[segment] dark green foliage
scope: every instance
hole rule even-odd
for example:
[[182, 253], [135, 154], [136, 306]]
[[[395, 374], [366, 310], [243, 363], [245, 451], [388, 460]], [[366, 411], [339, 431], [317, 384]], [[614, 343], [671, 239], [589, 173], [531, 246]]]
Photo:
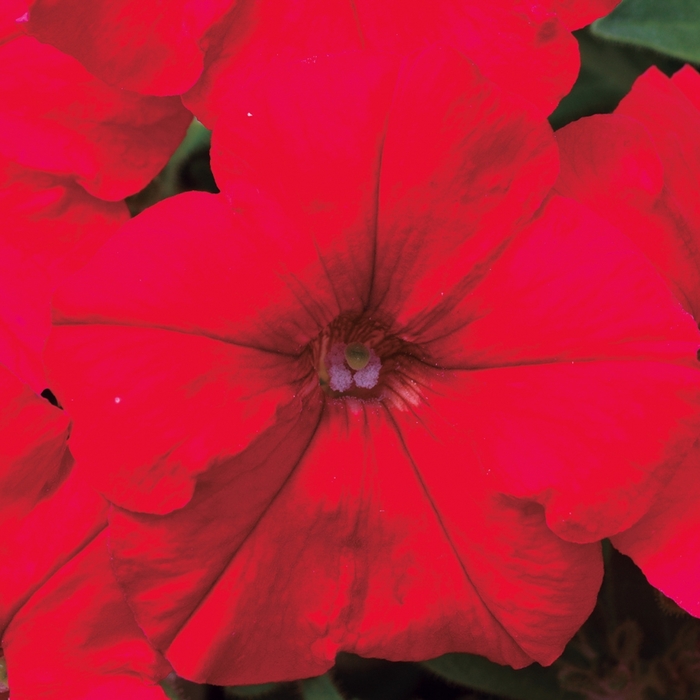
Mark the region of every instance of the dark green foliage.
[[619, 6], [609, 15], [593, 23], [593, 32], [602, 38], [648, 48], [688, 62], [700, 63], [700, 2], [696, 0], [623, 0]]

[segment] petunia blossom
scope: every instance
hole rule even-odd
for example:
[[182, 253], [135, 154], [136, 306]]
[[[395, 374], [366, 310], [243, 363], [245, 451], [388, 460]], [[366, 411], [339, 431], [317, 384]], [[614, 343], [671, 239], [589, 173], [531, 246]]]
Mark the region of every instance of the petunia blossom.
[[210, 128], [250, 79], [272, 60], [315, 56], [361, 48], [411, 53], [434, 41], [451, 43], [471, 57], [485, 74], [502, 86], [526, 96], [548, 114], [571, 87], [579, 70], [576, 43], [569, 32], [612, 10], [619, 0], [544, 0], [535, 3], [518, 0], [440, 0], [436, 1], [358, 0], [179, 0], [169, 3], [167, 14], [154, 1], [124, 0], [86, 4], [80, 0], [32, 0], [27, 25], [30, 33], [76, 57], [91, 71], [109, 83], [150, 94], [182, 94], [194, 87], [186, 102]]
[[[670, 79], [654, 68], [640, 77], [613, 115], [591, 117], [567, 126], [556, 135], [562, 152], [562, 173], [557, 187], [560, 191], [577, 198], [629, 236], [663, 274], [682, 305], [700, 322], [700, 129], [700, 74], [686, 66]], [[693, 615], [700, 616], [700, 597], [696, 583], [700, 578], [700, 524], [698, 520], [697, 495], [700, 489], [700, 449], [696, 446], [664, 489], [660, 490], [647, 511], [633, 527], [613, 538], [614, 545], [634, 559], [651, 583]]]
[[127, 696], [144, 700], [165, 699], [164, 692], [154, 684], [169, 672], [167, 664], [149, 645], [138, 628], [110, 568], [106, 539], [107, 503], [75, 475], [67, 443], [69, 423], [65, 413], [38, 396], [0, 364], [0, 630], [7, 681], [13, 700], [57, 699], [68, 697], [80, 700], [116, 700]]
[[598, 540], [634, 523], [689, 450], [699, 425], [698, 329], [652, 266], [623, 235], [581, 205], [550, 193], [559, 167], [552, 131], [534, 107], [485, 79], [468, 59], [448, 47], [433, 47], [405, 61], [358, 52], [276, 65], [214, 134], [213, 166], [222, 194], [189, 193], [161, 202], [127, 223], [55, 296], [54, 328], [46, 352], [53, 388], [75, 423], [71, 441], [81, 472], [111, 501], [110, 540], [115, 570], [141, 628], [181, 676], [219, 684], [244, 684], [317, 675], [329, 668], [339, 650], [388, 659], [423, 660], [450, 651], [475, 652], [514, 666], [552, 662], [592, 609], [603, 571]]

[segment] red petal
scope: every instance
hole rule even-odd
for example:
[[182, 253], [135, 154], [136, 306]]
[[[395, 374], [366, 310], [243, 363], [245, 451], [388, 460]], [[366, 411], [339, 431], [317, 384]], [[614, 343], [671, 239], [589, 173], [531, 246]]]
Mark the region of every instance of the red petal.
[[[700, 253], [697, 236], [697, 203], [689, 177], [697, 179], [697, 158], [693, 153], [700, 144], [695, 131], [699, 122], [700, 76], [687, 66], [670, 81], [653, 69], [637, 82], [619, 110], [629, 116], [596, 117], [570, 125], [557, 134], [562, 152], [562, 176], [558, 187], [579, 198], [618, 226], [638, 244], [669, 280], [678, 297], [697, 318], [700, 313]], [[696, 581], [700, 573], [694, 553], [700, 544], [697, 533], [698, 452], [696, 448], [674, 472], [672, 480], [657, 492], [648, 510], [636, 524], [612, 538], [616, 547], [632, 557], [642, 569], [650, 582], [694, 615], [700, 615]]]
[[0, 366], [0, 442], [2, 449], [0, 484], [0, 530], [3, 539], [0, 560], [0, 630], [4, 630], [2, 642], [13, 698], [77, 697], [98, 699], [123, 697], [114, 693], [131, 691], [128, 697], [163, 698], [162, 692], [145, 688], [142, 677], [151, 682], [167, 673], [163, 661], [150, 650], [119, 591], [110, 568], [105, 535], [97, 536], [106, 526], [106, 503], [71, 473], [72, 459], [67, 450], [68, 421], [61, 411], [35, 396]]
[[[279, 227], [298, 250], [305, 249], [310, 263], [322, 254], [325, 273], [333, 280], [334, 295], [346, 313], [359, 303], [367, 307], [369, 289], [386, 314], [400, 304], [406, 317], [423, 310], [432, 295], [438, 301], [451, 278], [463, 279], [465, 269], [502, 242], [518, 222], [525, 221], [540, 204], [556, 177], [557, 159], [554, 141], [547, 124], [519, 100], [509, 97], [480, 76], [472, 64], [450, 49], [425, 50], [405, 71], [393, 97], [386, 142], [382, 148], [388, 104], [392, 98], [394, 67], [357, 53], [306, 63], [281, 66], [255, 90], [243, 110], [235, 110], [214, 134], [213, 166], [224, 193], [250, 216], [262, 209], [266, 220], [279, 209]], [[374, 231], [378, 190], [380, 194], [379, 233], [375, 252]], [[423, 245], [427, 235], [441, 245]], [[375, 184], [381, 158], [381, 186]], [[373, 286], [368, 282], [375, 266], [377, 271]], [[309, 246], [309, 235], [313, 236], [318, 251]], [[440, 267], [429, 277], [427, 270]], [[449, 123], [441, 117], [449, 112]]]
[[672, 76], [671, 81], [697, 109], [700, 110], [700, 75], [691, 65], [686, 65]]
[[108, 3], [85, 3], [80, 0], [34, 0], [27, 30], [41, 40], [80, 60], [88, 70], [106, 82], [127, 89], [154, 95], [176, 95], [188, 89], [200, 75], [203, 61], [203, 38], [207, 30], [236, 4], [236, 0], [169, 0], [166, 12], [161, 3], [136, 0], [112, 0]]
[[450, 460], [455, 445], [432, 441], [429, 431], [407, 436], [419, 452], [414, 465], [406, 455], [399, 436], [382, 410], [369, 407], [354, 414], [341, 404], [330, 407], [307, 455], [294, 467], [302, 440], [297, 431], [284, 440], [287, 463], [282, 469], [274, 453], [265, 462], [256, 454], [258, 488], [245, 490], [239, 486], [247, 475], [246, 462], [232, 462], [204, 476], [190, 505], [162, 519], [116, 511], [112, 518], [112, 545], [118, 573], [141, 625], [163, 645], [177, 671], [189, 677], [216, 683], [249, 683], [319, 674], [331, 666], [338, 650], [394, 659], [425, 659], [454, 649], [482, 653], [501, 662], [523, 666], [533, 657], [550, 663], [592, 608], [601, 573], [598, 549], [569, 545], [550, 534], [539, 507], [502, 499], [485, 486], [478, 471]]
[[41, 587], [52, 574], [83, 549], [105, 528], [107, 504], [74, 473], [66, 474], [71, 468], [73, 463], [69, 454], [60, 465], [44, 464], [46, 471], [61, 469], [52, 482], [44, 478], [47, 487], [35, 500], [30, 511], [20, 514], [9, 513], [2, 521], [3, 546], [0, 564], [0, 629], [4, 629], [15, 613], [37, 589]]
[[83, 476], [110, 500], [136, 511], [166, 513], [183, 506], [192, 496], [195, 476], [221, 460], [244, 450], [256, 434], [275, 422], [278, 405], [290, 404], [298, 412], [303, 406], [294, 397], [295, 383], [299, 378], [295, 364], [284, 356], [253, 350], [199, 335], [133, 327], [78, 325], [60, 326], [51, 338], [48, 361], [53, 363], [51, 383], [75, 423], [70, 443]]
[[557, 176], [557, 153], [549, 126], [524, 103], [504, 93], [480, 76], [474, 66], [454, 51], [439, 48], [424, 52], [405, 70], [394, 97], [382, 157], [376, 249], [376, 261], [371, 306], [395, 316], [399, 328], [429, 308], [445, 301], [444, 295], [475, 266], [480, 267], [540, 205]]
[[95, 251], [129, 215], [124, 203], [107, 203], [88, 195], [83, 189], [69, 180], [24, 168], [0, 159], [0, 211], [4, 223], [0, 239], [0, 289], [3, 302], [0, 306], [0, 361], [33, 387], [38, 394], [47, 386], [41, 355], [50, 330], [49, 302], [56, 285], [84, 264]]
[[504, 88], [519, 94], [536, 104], [542, 115], [551, 112], [563, 95], [569, 91], [577, 74], [579, 62], [576, 42], [552, 13], [530, 2], [465, 2], [461, 0], [442, 0], [430, 3], [425, 0], [389, 0], [379, 3], [366, 0], [350, 3], [344, 1], [331, 4], [326, 0], [287, 1], [271, 3], [258, 0], [241, 0], [227, 21], [228, 29], [208, 55], [202, 79], [185, 97], [185, 102], [211, 129], [219, 117], [243, 106], [250, 88], [259, 78], [262, 67], [276, 61], [308, 59], [362, 48], [406, 57], [433, 43], [449, 44], [474, 61], [485, 75]]
[[4, 634], [2, 642], [7, 663], [9, 683], [13, 699], [22, 700], [77, 698], [84, 700], [120, 700], [126, 697], [138, 700], [165, 700], [165, 693], [154, 684], [168, 673], [168, 667], [149, 646], [136, 624], [111, 572], [105, 532], [58, 571], [17, 613]]
[[[199, 478], [193, 498], [185, 508], [163, 516], [139, 515], [114, 508], [110, 518], [112, 547], [122, 557], [115, 563], [121, 581], [127, 582], [151, 638], [161, 647], [166, 647], [200, 601], [202, 594], [214, 585], [231, 558], [295, 470], [310, 442], [320, 420], [321, 403], [317, 403], [300, 413], [288, 407], [279, 412], [275, 425], [255, 438], [249, 448], [236, 457], [222, 460]], [[142, 579], [145, 555], [149, 561], [148, 576]]]
[[31, 37], [20, 36], [0, 44], [0, 64], [13, 67], [1, 74], [0, 82], [0, 154], [24, 166], [60, 175], [73, 177], [89, 192], [104, 199], [116, 201], [141, 189], [159, 172], [184, 136], [191, 116], [178, 99], [146, 97], [107, 85], [90, 74], [75, 59]]
[[[200, 80], [183, 98], [185, 105], [211, 129], [221, 115], [235, 114], [247, 105], [248, 93], [267, 72], [271, 63], [297, 62], [308, 58], [312, 62], [320, 56], [343, 53], [363, 48], [352, 3], [342, 0], [305, 0], [301, 2], [286, 0], [271, 2], [260, 0], [238, 0], [236, 7], [221, 30], [221, 35], [206, 57], [205, 68]], [[231, 89], [234, 84], [239, 85], [235, 91]]]
[[332, 290], [323, 294], [323, 304], [346, 312], [366, 306], [374, 261], [374, 238], [379, 173], [386, 121], [396, 82], [397, 61], [355, 52], [338, 56], [320, 57], [312, 62], [282, 64], [253, 90], [244, 110], [235, 110], [218, 126], [213, 138], [212, 167], [223, 193], [258, 226], [271, 229], [276, 225], [287, 246], [295, 248], [294, 275], [302, 276], [309, 288], [320, 284], [303, 271], [308, 265], [323, 284], [331, 280]]
[[667, 487], [659, 491], [653, 505], [639, 522], [627, 530], [612, 538], [614, 546], [631, 557], [642, 570], [650, 583], [694, 616], [700, 617], [700, 598], [698, 594], [698, 582], [700, 578], [700, 558], [696, 555], [700, 550], [700, 526], [697, 496], [700, 489], [700, 451], [696, 448], [676, 471], [674, 477]]
[[548, 115], [573, 85], [579, 68], [578, 46], [572, 36], [555, 16], [545, 9], [547, 3], [538, 4], [521, 0], [491, 0], [487, 3], [476, 0], [441, 0], [437, 2], [425, 0], [388, 0], [378, 3], [373, 0], [356, 0], [357, 13], [366, 46], [378, 50], [407, 55], [435, 43], [452, 46], [472, 60], [482, 74], [505, 90], [523, 97], [536, 106], [541, 115]]
[[223, 196], [192, 192], [162, 201], [127, 223], [93, 258], [89, 265], [73, 276], [56, 294], [54, 321], [58, 326], [91, 323], [157, 327], [294, 356], [340, 312], [332, 280], [328, 279], [313, 240], [261, 205], [241, 213], [227, 204]]
[[465, 279], [451, 289], [445, 284], [445, 301], [409, 323], [409, 332], [427, 351], [437, 366], [465, 369], [478, 369], [552, 362], [622, 360], [682, 363], [695, 367], [700, 334], [691, 316], [682, 309], [665, 282], [628, 238], [577, 202], [553, 196], [538, 218], [486, 262], [470, 271], [465, 265]]
[[602, 115], [577, 121], [556, 133], [562, 156], [562, 170], [557, 186], [559, 191], [584, 203], [618, 228], [636, 243], [666, 278], [677, 297], [696, 318], [700, 316], [700, 243], [679, 207], [673, 193], [664, 183], [664, 167], [645, 127], [639, 121], [620, 115]]
[[28, 17], [28, 0], [5, 0], [0, 11], [0, 41], [5, 41], [12, 37], [23, 33]]
[[[548, 525], [562, 538], [576, 542], [592, 542], [619, 532], [640, 518], [678, 467], [697, 434], [697, 372], [666, 364], [637, 362], [560, 363], [473, 371], [464, 374], [459, 396], [470, 398], [461, 410], [453, 409], [454, 420], [468, 426], [481, 466], [492, 477], [494, 486], [516, 497], [539, 501], [545, 506]], [[440, 410], [446, 400], [439, 396], [430, 401]]]
[[[679, 209], [692, 231], [700, 231], [700, 199], [697, 195], [698, 164], [700, 160], [700, 111], [697, 107], [672, 80], [663, 75], [658, 69], [652, 67], [636, 81], [632, 89], [617, 108], [616, 113], [636, 119], [646, 127], [664, 165], [665, 182]], [[688, 89], [691, 82], [687, 76], [678, 80]]]
[[[302, 406], [296, 395], [311, 369], [303, 348], [338, 312], [332, 289], [325, 294], [333, 308], [325, 308], [317, 283], [310, 289], [289, 287], [295, 280], [279, 275], [279, 265], [299, 269], [305, 253], [287, 247], [283, 230], [281, 240], [265, 239], [262, 231], [253, 230], [218, 196], [194, 193], [167, 200], [136, 217], [56, 294], [57, 323], [46, 351], [47, 363], [52, 369], [51, 385], [76, 423], [70, 444], [88, 479], [117, 503], [138, 511], [167, 512], [184, 504], [192, 495], [193, 477], [222, 457], [234, 455], [244, 448], [255, 434], [273, 422], [278, 405]], [[316, 258], [315, 281], [323, 269]]]
[[608, 14], [619, 4], [621, 0], [542, 0], [544, 4], [552, 10], [556, 12], [567, 28], [573, 31], [589, 24], [595, 20]]
[[70, 475], [73, 460], [67, 448], [68, 420], [64, 413], [44, 399], [37, 396], [0, 365], [0, 527], [2, 547], [0, 554], [0, 630], [4, 629], [14, 613], [33, 592], [59, 567], [105, 527], [105, 502]]
[[658, 488], [677, 465], [696, 435], [698, 373], [695, 368], [695, 352], [700, 342], [694, 320], [680, 308], [662, 279], [625, 237], [571, 201], [554, 199], [537, 222], [515, 239], [510, 246], [466, 287], [474, 287], [459, 303], [448, 300], [446, 312], [438, 308], [422, 320], [418, 336], [437, 365], [471, 370], [463, 423], [472, 427], [485, 467], [499, 477], [500, 489], [519, 497], [536, 498], [546, 505], [548, 522], [560, 536], [576, 541], [593, 541], [631, 525], [645, 511]]
[[[62, 464], [67, 451], [68, 419], [60, 410], [35, 394], [0, 364], [0, 444], [2, 448], [0, 464], [0, 515], [1, 519], [20, 519], [50, 492], [62, 479]], [[8, 535], [3, 527], [3, 541]]]

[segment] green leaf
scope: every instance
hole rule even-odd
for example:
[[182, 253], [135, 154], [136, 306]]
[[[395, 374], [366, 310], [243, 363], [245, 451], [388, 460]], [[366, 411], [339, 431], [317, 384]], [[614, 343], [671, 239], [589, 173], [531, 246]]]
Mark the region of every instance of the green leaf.
[[449, 682], [475, 690], [503, 697], [512, 700], [582, 700], [580, 695], [566, 692], [560, 688], [555, 670], [542, 667], [536, 664], [521, 670], [517, 670], [491, 662], [482, 657], [457, 653], [445, 655], [433, 660], [422, 662], [422, 665]]
[[182, 697], [175, 685], [172, 679], [168, 678], [160, 682], [160, 685], [169, 700], [182, 700]]
[[344, 700], [343, 696], [339, 692], [328, 674], [325, 675], [301, 681], [300, 684], [303, 700]]
[[659, 52], [690, 62], [700, 63], [700, 0], [622, 0], [621, 4], [609, 15], [593, 23], [592, 28], [593, 33], [603, 38], [653, 49]]
[[233, 698], [262, 698], [276, 690], [280, 685], [276, 683], [265, 683], [253, 685], [230, 687], [226, 688], [226, 695]]

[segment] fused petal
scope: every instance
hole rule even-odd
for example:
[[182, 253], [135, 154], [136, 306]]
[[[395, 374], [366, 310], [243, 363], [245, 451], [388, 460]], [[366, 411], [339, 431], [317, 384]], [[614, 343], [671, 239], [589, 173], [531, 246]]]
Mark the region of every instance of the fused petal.
[[[274, 451], [264, 461], [257, 455], [259, 488], [246, 491], [240, 488], [249, 470], [244, 455], [206, 475], [188, 506], [164, 519], [115, 511], [110, 519], [116, 570], [139, 620], [181, 674], [218, 683], [251, 683], [320, 674], [332, 665], [338, 650], [393, 659], [424, 659], [455, 649], [485, 654], [498, 661], [523, 666], [533, 658], [550, 663], [593, 605], [602, 570], [597, 546], [581, 547], [562, 542], [547, 529], [540, 507], [503, 498], [487, 487], [477, 465], [454, 441], [463, 431], [455, 430], [438, 455], [429, 432], [409, 414], [401, 423], [409, 433], [406, 443], [394, 421], [381, 408], [367, 408], [353, 414], [340, 405], [327, 411], [302, 459], [296, 460], [307, 434], [294, 429], [295, 441], [286, 440], [291, 453], [283, 467]], [[230, 517], [222, 516], [219, 504], [227, 503]], [[186, 599], [175, 591], [189, 591]]]

